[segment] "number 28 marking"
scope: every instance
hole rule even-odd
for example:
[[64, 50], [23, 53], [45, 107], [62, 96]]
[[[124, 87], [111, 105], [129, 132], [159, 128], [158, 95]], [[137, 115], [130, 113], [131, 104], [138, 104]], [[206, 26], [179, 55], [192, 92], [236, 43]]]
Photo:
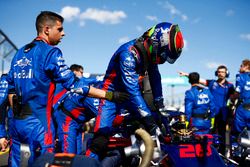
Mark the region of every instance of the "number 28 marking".
[[[202, 157], [204, 156], [204, 152], [202, 146], [201, 148], [201, 144], [197, 144], [193, 145], [189, 144], [181, 144], [179, 150], [180, 154], [180, 158], [187, 158]], [[208, 142], [206, 150], [206, 155], [207, 157], [212, 155], [211, 144], [213, 143], [209, 142]]]

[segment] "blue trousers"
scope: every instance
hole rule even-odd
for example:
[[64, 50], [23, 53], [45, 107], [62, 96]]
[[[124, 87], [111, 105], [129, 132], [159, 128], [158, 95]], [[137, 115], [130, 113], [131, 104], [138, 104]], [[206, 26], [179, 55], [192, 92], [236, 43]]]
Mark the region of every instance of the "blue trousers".
[[57, 123], [57, 133], [58, 135], [60, 152], [69, 153], [79, 154], [79, 155], [83, 153], [83, 140], [82, 136], [83, 130], [82, 125], [83, 127], [83, 123], [80, 124], [70, 117], [65, 114], [60, 110], [59, 110], [54, 113], [55, 119]]
[[235, 121], [234, 124], [235, 130], [238, 132], [236, 133], [241, 133], [244, 128], [247, 127], [249, 130], [250, 128], [250, 110], [245, 109], [242, 104], [236, 109], [235, 115], [236, 113], [235, 117]]
[[53, 152], [54, 150], [54, 127], [52, 126], [47, 127], [47, 130], [43, 125], [41, 121], [35, 117], [33, 116], [29, 116], [24, 119], [19, 119], [13, 118], [11, 121], [10, 129], [11, 137], [11, 141], [9, 162], [9, 166], [18, 167], [20, 166], [21, 158], [21, 153], [20, 146], [21, 148], [21, 143], [29, 145], [29, 150], [30, 148], [31, 155], [29, 159], [29, 165], [30, 167], [33, 163], [38, 154], [36, 153], [38, 148], [40, 149], [40, 153], [43, 154], [47, 152]]

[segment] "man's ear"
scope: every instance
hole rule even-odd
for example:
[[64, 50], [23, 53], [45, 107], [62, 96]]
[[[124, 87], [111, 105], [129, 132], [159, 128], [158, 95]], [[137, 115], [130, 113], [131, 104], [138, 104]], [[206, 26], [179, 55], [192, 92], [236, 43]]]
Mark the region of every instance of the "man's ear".
[[45, 27], [44, 25], [44, 32], [47, 36], [49, 34], [50, 28], [50, 27], [46, 25]]

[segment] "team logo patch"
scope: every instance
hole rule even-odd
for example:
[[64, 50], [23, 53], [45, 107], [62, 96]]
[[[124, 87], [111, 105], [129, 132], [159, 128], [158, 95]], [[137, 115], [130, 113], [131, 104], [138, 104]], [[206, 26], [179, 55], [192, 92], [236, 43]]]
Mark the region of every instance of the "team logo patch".
[[133, 58], [129, 57], [127, 57], [124, 62], [123, 61], [124, 66], [129, 67], [130, 67], [130, 68], [135, 66], [135, 60]]
[[15, 68], [15, 66], [19, 66], [19, 67], [23, 68], [27, 66], [32, 66], [31, 61], [32, 63], [32, 57], [30, 60], [25, 57], [23, 57], [19, 60], [18, 60], [14, 66]]
[[210, 100], [209, 99], [208, 95], [203, 93], [202, 93], [198, 96], [198, 100], [197, 104], [208, 104]]

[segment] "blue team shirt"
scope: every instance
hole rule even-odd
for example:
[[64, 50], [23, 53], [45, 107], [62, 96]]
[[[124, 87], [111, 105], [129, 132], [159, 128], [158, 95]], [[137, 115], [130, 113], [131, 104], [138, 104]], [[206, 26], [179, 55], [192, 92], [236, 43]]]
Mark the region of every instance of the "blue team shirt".
[[192, 114], [206, 114], [210, 109], [210, 118], [214, 117], [216, 112], [216, 108], [215, 106], [214, 99], [210, 91], [206, 88], [202, 88], [197, 86], [193, 86], [191, 89], [186, 91], [185, 94], [185, 113], [187, 117], [187, 120], [190, 121], [190, 119], [192, 116]]
[[[57, 87], [55, 94], [55, 98], [53, 104], [54, 104], [53, 107], [55, 111], [61, 110], [59, 106], [63, 104], [63, 106], [67, 111], [71, 112], [71, 113], [74, 117], [75, 118], [83, 123], [94, 117], [96, 117], [98, 112], [99, 99], [95, 98], [91, 98], [86, 96], [87, 95], [80, 95], [76, 93], [73, 93], [69, 91], [65, 90], [65, 89], [60, 83]], [[79, 87], [84, 86], [86, 83], [91, 84], [93, 83], [88, 81], [90, 80], [86, 80], [86, 78], [80, 78], [77, 84], [78, 84]]]
[[240, 100], [244, 103], [250, 103], [250, 72], [248, 72], [246, 73], [237, 74], [236, 77], [236, 91], [240, 93]]
[[225, 107], [227, 104], [227, 100], [229, 99], [230, 95], [234, 93], [234, 85], [231, 83], [227, 81], [222, 85], [218, 84], [219, 83], [215, 80], [207, 80], [208, 85], [209, 89], [214, 97], [215, 99], [215, 104], [219, 107]]
[[3, 75], [0, 80], [0, 138], [2, 137], [6, 137], [5, 122], [6, 114], [7, 110], [8, 94], [8, 84], [7, 79], [6, 81], [7, 76]]

